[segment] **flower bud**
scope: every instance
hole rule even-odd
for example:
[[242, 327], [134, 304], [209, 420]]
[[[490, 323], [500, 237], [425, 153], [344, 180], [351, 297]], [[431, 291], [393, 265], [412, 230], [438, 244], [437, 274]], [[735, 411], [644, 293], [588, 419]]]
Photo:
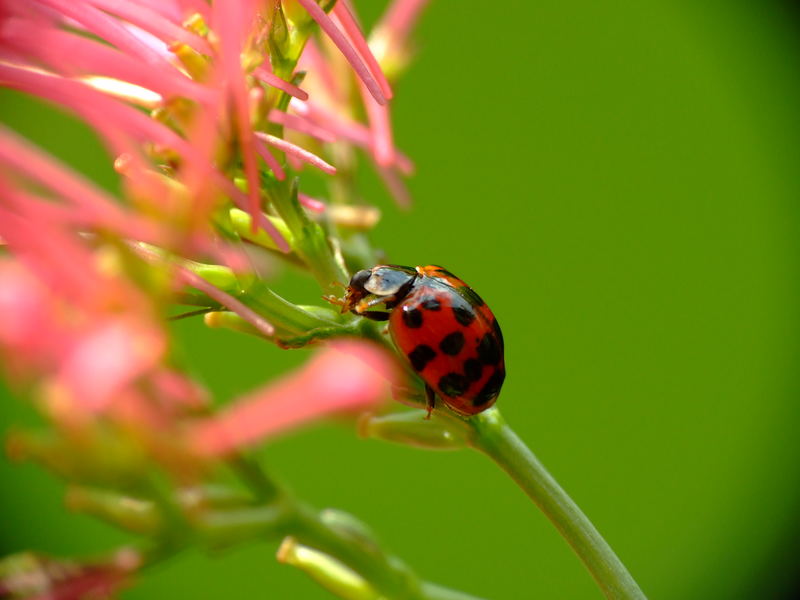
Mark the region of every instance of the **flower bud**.
[[320, 514], [320, 519], [325, 525], [347, 537], [356, 544], [366, 550], [377, 555], [380, 551], [374, 532], [361, 521], [349, 513], [340, 510], [332, 509], [325, 509]]
[[292, 537], [286, 537], [280, 547], [276, 556], [279, 562], [297, 567], [304, 571], [315, 581], [338, 597], [347, 600], [377, 600], [382, 597], [369, 583], [356, 573], [330, 556], [319, 551], [300, 544]]
[[455, 425], [436, 419], [426, 420], [421, 412], [413, 411], [379, 416], [366, 414], [359, 420], [358, 431], [361, 436], [367, 438], [375, 438], [421, 448], [437, 450], [457, 450], [466, 446], [466, 434]]
[[247, 321], [235, 313], [227, 311], [215, 311], [204, 314], [204, 324], [208, 327], [214, 329], [228, 329], [263, 338], [263, 333]]
[[[262, 247], [273, 250], [279, 249], [275, 242], [274, 238], [260, 228], [254, 232], [252, 226], [252, 218], [248, 213], [242, 210], [234, 208], [230, 210], [230, 223], [234, 231], [242, 238], [250, 242]], [[273, 224], [287, 242], [291, 248], [295, 248], [291, 232], [282, 219], [271, 216], [266, 217]]]
[[65, 501], [68, 508], [73, 511], [88, 514], [96, 517], [113, 525], [132, 532], [147, 535], [155, 535], [161, 528], [161, 519], [156, 508], [152, 502], [134, 498], [111, 491], [77, 486], [69, 489]]

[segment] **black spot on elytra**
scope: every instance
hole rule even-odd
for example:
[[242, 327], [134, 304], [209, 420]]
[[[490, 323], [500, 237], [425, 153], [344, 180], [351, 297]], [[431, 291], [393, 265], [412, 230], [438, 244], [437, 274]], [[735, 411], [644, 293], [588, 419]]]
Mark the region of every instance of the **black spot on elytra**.
[[425, 296], [420, 299], [419, 304], [423, 309], [433, 311], [437, 311], [441, 309], [441, 305], [438, 299], [432, 296]]
[[408, 356], [413, 368], [419, 372], [423, 370], [432, 359], [436, 357], [436, 352], [429, 345], [421, 344], [414, 348], [414, 349]]
[[451, 397], [457, 397], [463, 395], [469, 386], [469, 383], [465, 377], [458, 373], [448, 373], [439, 380], [438, 387], [440, 392], [445, 395]]
[[480, 391], [475, 397], [472, 402], [474, 406], [481, 406], [487, 404], [497, 397], [502, 386], [505, 376], [505, 371], [502, 369], [497, 369], [492, 375]]
[[477, 347], [478, 355], [482, 363], [486, 365], [495, 365], [500, 361], [501, 353], [497, 340], [493, 333], [486, 333], [481, 339]]
[[453, 312], [457, 321], [463, 326], [467, 327], [474, 321], [476, 317], [475, 312], [471, 308], [462, 306], [453, 306]]
[[447, 355], [454, 356], [458, 355], [464, 346], [465, 340], [464, 336], [460, 331], [456, 331], [449, 334], [443, 338], [439, 345], [440, 350]]
[[456, 288], [460, 295], [469, 301], [471, 305], [478, 307], [483, 306], [485, 303], [479, 295], [471, 288], [467, 286], [460, 286]]
[[403, 321], [407, 327], [416, 329], [421, 327], [423, 322], [423, 316], [421, 311], [413, 307], [403, 306], [402, 311], [402, 317]]
[[480, 361], [474, 358], [469, 358], [464, 363], [464, 373], [468, 381], [471, 382], [477, 381], [481, 378], [483, 367]]

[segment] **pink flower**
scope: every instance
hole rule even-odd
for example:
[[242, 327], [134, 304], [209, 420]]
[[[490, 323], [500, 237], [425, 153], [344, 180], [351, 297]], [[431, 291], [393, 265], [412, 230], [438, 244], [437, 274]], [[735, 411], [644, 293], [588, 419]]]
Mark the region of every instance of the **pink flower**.
[[390, 396], [390, 385], [398, 382], [399, 375], [393, 359], [383, 350], [368, 342], [356, 341], [341, 341], [326, 347], [299, 370], [240, 399], [219, 415], [195, 424], [189, 432], [189, 444], [198, 453], [212, 456], [223, 455], [242, 447], [251, 445], [265, 438], [328, 415], [345, 412], [363, 411], [376, 407]]
[[[171, 345], [163, 312], [176, 293], [190, 287], [243, 318], [267, 338], [281, 331], [242, 299], [239, 275], [255, 278], [242, 242], [229, 230], [232, 207], [247, 210], [254, 230], [262, 229], [272, 240], [269, 247], [293, 253], [292, 260], [307, 260], [290, 242], [302, 237], [276, 207], [267, 181], [286, 180], [308, 164], [330, 177], [340, 176], [335, 159], [344, 144], [364, 150], [401, 203], [409, 201], [401, 176], [412, 172], [412, 162], [395, 147], [389, 105], [393, 93], [374, 42], [368, 44], [352, 5], [341, 0], [326, 14], [315, 0], [0, 0], [0, 84], [50, 101], [89, 123], [103, 139], [123, 180], [123, 198], [113, 196], [0, 126], [0, 237], [10, 256], [0, 263], [0, 350], [12, 378], [39, 381], [51, 414], [60, 419], [72, 414], [121, 418], [169, 427], [203, 404], [203, 394], [186, 378], [166, 365]], [[385, 393], [380, 375], [391, 378], [388, 360], [375, 348], [346, 343], [349, 354], [326, 349], [303, 371], [248, 399], [217, 419], [195, 426], [192, 437], [203, 451], [216, 454], [329, 412], [374, 405]], [[228, 266], [235, 283], [222, 290], [184, 265], [194, 260]], [[400, 44], [416, 11], [400, 0], [381, 25]], [[297, 196], [305, 211], [333, 216], [334, 208], [301, 192]], [[282, 23], [293, 32], [309, 30], [313, 19], [319, 26], [318, 36], [296, 43], [280, 29]], [[338, 261], [332, 271], [342, 280]]]
[[109, 598], [126, 585], [134, 572], [141, 567], [142, 558], [138, 552], [129, 548], [122, 548], [105, 560], [85, 563], [48, 557], [31, 553], [11, 556], [5, 560], [11, 566], [3, 569], [3, 573], [0, 577], [0, 597], [10, 597], [31, 600], [76, 600]]
[[408, 59], [409, 34], [411, 29], [430, 0], [395, 0], [387, 10], [382, 18], [373, 31], [370, 41], [376, 55], [385, 69], [391, 71], [404, 67]]

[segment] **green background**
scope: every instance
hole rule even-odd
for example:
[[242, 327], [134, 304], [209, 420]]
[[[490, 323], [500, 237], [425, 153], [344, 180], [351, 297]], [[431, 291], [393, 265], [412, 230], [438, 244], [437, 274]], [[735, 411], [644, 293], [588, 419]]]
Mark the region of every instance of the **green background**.
[[[418, 30], [418, 58], [397, 89], [394, 113], [397, 143], [415, 160], [419, 173], [409, 182], [417, 203], [409, 213], [394, 208], [376, 179], [365, 170], [363, 195], [385, 210], [373, 238], [394, 263], [444, 265], [470, 282], [491, 305], [505, 332], [508, 378], [499, 404], [507, 418], [589, 515], [652, 598], [780, 598], [795, 575], [800, 473], [798, 466], [798, 213], [800, 125], [796, 15], [781, 4], [766, 1], [462, 2], [433, 1]], [[476, 453], [428, 453], [357, 438], [349, 426], [319, 425], [268, 444], [260, 454], [303, 496], [317, 505], [344, 508], [372, 525], [386, 544], [428, 579], [490, 598], [598, 598], [594, 583], [554, 529], [505, 475]], [[275, 543], [253, 544], [212, 558], [192, 552], [147, 574], [124, 598], [328, 598], [299, 572], [274, 562]], [[122, 539], [118, 533], [61, 508], [62, 485], [32, 465], [0, 464], [0, 551], [34, 548], [56, 554], [99, 551]], [[207, 331], [196, 320], [176, 326], [193, 370], [223, 402], [305, 360], [304, 351], [288, 352], [227, 332]], [[110, 188], [116, 185], [103, 149], [85, 128], [20, 95], [3, 93], [2, 120]], [[315, 301], [315, 288], [289, 272], [276, 284], [281, 293], [300, 303]], [[0, 427], [28, 418], [20, 403], [3, 398]], [[377, 3], [361, 1], [367, 22], [379, 14]]]

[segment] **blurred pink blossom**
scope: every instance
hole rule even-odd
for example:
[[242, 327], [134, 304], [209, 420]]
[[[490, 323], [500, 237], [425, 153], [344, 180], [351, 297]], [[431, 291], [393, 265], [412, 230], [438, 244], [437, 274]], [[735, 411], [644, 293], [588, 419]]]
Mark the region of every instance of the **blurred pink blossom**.
[[69, 560], [58, 559], [38, 554], [27, 553], [13, 556], [6, 559], [6, 563], [13, 563], [13, 567], [0, 578], [0, 597], [30, 600], [79, 600], [111, 598], [122, 588], [128, 584], [131, 577], [142, 565], [142, 557], [138, 552], [130, 548], [121, 548], [111, 556], [103, 560], [83, 563]]
[[324, 416], [345, 412], [362, 411], [377, 407], [390, 396], [390, 386], [398, 382], [399, 375], [393, 358], [384, 350], [370, 342], [350, 340], [333, 343], [321, 350], [305, 365], [298, 370], [240, 399], [219, 415], [198, 423], [189, 432], [190, 446], [202, 455], [222, 455]]
[[[409, 201], [401, 176], [414, 170], [410, 160], [395, 147], [389, 105], [393, 93], [373, 37], [368, 44], [353, 5], [341, 0], [326, 14], [314, 0], [29, 0], [0, 0], [0, 84], [41, 98], [67, 110], [93, 127], [105, 144], [123, 181], [121, 199], [103, 190], [0, 125], [0, 237], [9, 255], [0, 262], [0, 348], [7, 372], [21, 379], [42, 381], [52, 408], [62, 415], [77, 407], [84, 415], [135, 415], [144, 422], [159, 423], [203, 405], [203, 393], [190, 379], [166, 366], [170, 350], [164, 310], [176, 288], [193, 287], [243, 318], [268, 337], [276, 328], [248, 305], [165, 256], [217, 262], [239, 271], [250, 267], [240, 245], [214, 228], [214, 215], [234, 205], [249, 212], [253, 229], [263, 229], [283, 253], [292, 251], [261, 191], [262, 170], [281, 180], [309, 164], [332, 178], [338, 175], [332, 143], [364, 149], [401, 204]], [[218, 419], [196, 427], [193, 438], [209, 453], [218, 453], [320, 415], [375, 404], [384, 393], [375, 373], [391, 379], [388, 359], [375, 348], [345, 343], [350, 354], [325, 349], [306, 369], [249, 398]], [[268, 44], [276, 8], [317, 22], [322, 32], [305, 43], [295, 72], [282, 71]], [[423, 3], [398, 0], [381, 23], [397, 45], [407, 36], [408, 25]], [[120, 256], [131, 250], [159, 271], [161, 286], [134, 276]], [[313, 214], [330, 212], [330, 205], [300, 192], [300, 205]], [[277, 91], [293, 96], [276, 105]]]

